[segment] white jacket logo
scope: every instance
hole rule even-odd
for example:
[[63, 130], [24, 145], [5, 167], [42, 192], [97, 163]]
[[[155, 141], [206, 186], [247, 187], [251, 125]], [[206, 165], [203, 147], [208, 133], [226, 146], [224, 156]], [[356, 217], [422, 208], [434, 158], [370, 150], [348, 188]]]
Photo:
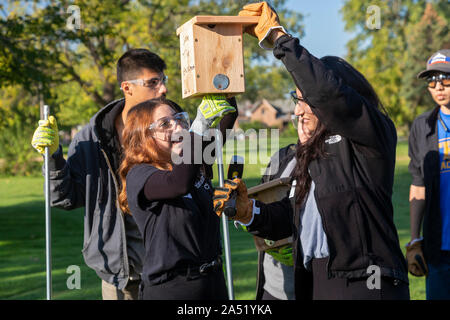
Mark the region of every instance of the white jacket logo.
[[332, 144], [340, 142], [342, 139], [343, 138], [339, 135], [333, 135], [335, 136], [330, 136], [326, 141], [325, 139], [325, 143]]

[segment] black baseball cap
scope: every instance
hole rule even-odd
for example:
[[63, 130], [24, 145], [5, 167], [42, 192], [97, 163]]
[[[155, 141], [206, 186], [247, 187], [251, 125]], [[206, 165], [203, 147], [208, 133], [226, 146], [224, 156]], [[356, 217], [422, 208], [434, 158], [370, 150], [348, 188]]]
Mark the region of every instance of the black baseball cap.
[[426, 77], [431, 73], [435, 71], [445, 72], [446, 73], [450, 73], [450, 49], [441, 49], [435, 53], [429, 58], [427, 62], [426, 69], [418, 74], [417, 76], [420, 80]]

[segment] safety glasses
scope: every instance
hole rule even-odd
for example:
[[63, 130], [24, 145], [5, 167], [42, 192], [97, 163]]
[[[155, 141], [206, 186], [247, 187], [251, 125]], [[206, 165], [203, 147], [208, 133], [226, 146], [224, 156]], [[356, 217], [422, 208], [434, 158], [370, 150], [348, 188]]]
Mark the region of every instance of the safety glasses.
[[295, 129], [297, 129], [298, 128], [298, 124], [300, 116], [297, 116], [293, 114], [291, 116], [291, 121]]
[[151, 124], [150, 123], [149, 129], [156, 132], [169, 131], [174, 130], [176, 127], [178, 123], [182, 129], [189, 129], [190, 125], [190, 123], [189, 116], [187, 112], [180, 112], [182, 113], [177, 113], [171, 116], [164, 117], [159, 119]]
[[300, 102], [304, 102], [306, 101], [302, 98], [299, 98], [297, 95], [296, 91], [291, 91], [290, 94], [291, 98], [295, 105], [296, 105]]
[[450, 86], [450, 75], [448, 74], [440, 74], [436, 76], [433, 76], [427, 79], [429, 89], [430, 88], [435, 88], [437, 84], [437, 82], [440, 82], [443, 86], [447, 87]]
[[[296, 91], [291, 91], [290, 94], [291, 98], [293, 102], [296, 106], [300, 103], [306, 103], [306, 102], [303, 98], [299, 98], [297, 95]], [[291, 121], [295, 129], [296, 128], [297, 130], [298, 126], [298, 123], [301, 116], [293, 114], [291, 116]], [[311, 112], [307, 112], [305, 113], [309, 113]]]
[[130, 83], [146, 87], [153, 90], [158, 88], [162, 85], [166, 84], [169, 78], [165, 75], [162, 76], [149, 79], [141, 79], [129, 80], [123, 81]]

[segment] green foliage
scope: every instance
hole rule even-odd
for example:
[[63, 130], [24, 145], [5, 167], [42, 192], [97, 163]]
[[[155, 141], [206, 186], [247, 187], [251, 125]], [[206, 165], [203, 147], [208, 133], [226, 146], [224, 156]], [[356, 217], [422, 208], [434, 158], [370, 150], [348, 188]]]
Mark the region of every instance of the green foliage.
[[295, 137], [297, 140], [298, 138], [298, 132], [297, 130], [293, 125], [291, 121], [284, 129], [280, 134], [280, 137]]
[[418, 22], [409, 26], [406, 35], [407, 51], [405, 56], [404, 73], [400, 94], [404, 97], [410, 111], [406, 120], [410, 124], [420, 114], [435, 104], [430, 94], [426, 94], [427, 90], [426, 82], [422, 80], [417, 79], [416, 75], [424, 69], [424, 62], [435, 52], [446, 45], [450, 45], [450, 29], [447, 21], [443, 17], [439, 16], [432, 3], [427, 3], [424, 14]]
[[[446, 41], [440, 42], [442, 33], [433, 27], [427, 31], [427, 23], [420, 23], [428, 0], [390, 0], [386, 1], [376, 0], [369, 2], [361, 0], [346, 0], [341, 11], [345, 24], [346, 30], [355, 32], [356, 36], [346, 44], [348, 51], [347, 58], [352, 64], [365, 75], [377, 92], [389, 113], [398, 127], [403, 125], [407, 129], [418, 112], [417, 105], [425, 101], [417, 102], [417, 95], [428, 95], [414, 79], [416, 75], [415, 71], [425, 68], [426, 60], [432, 53], [438, 50]], [[367, 12], [367, 7], [377, 5], [380, 9], [381, 28], [372, 30], [366, 26], [366, 20], [371, 17]], [[448, 0], [436, 0], [431, 2], [437, 13], [448, 23], [450, 17], [448, 7]], [[416, 36], [421, 33], [429, 35], [425, 37]], [[426, 105], [427, 109], [433, 105]], [[429, 45], [424, 44], [430, 40]], [[433, 28], [434, 32], [429, 33]], [[411, 94], [412, 89], [415, 93]]]
[[247, 99], [251, 101], [255, 101], [261, 98], [264, 98], [268, 100], [275, 100], [284, 97], [289, 91], [293, 90], [295, 86], [289, 73], [283, 66], [281, 68], [278, 61], [270, 65], [255, 65], [251, 68], [247, 68], [246, 75], [246, 92], [242, 95], [242, 99]]
[[[66, 10], [73, 1], [57, 1], [51, 2], [34, 0], [35, 6], [23, 13], [20, 9], [20, 1], [12, 1], [9, 15], [0, 20], [3, 32], [0, 36], [3, 49], [0, 62], [7, 81], [2, 82], [2, 86], [14, 83], [18, 83], [35, 92], [40, 82], [45, 88], [52, 87], [51, 92], [46, 92], [46, 99], [53, 99], [52, 104], [58, 105], [60, 112], [64, 113], [69, 109], [87, 111], [91, 112], [80, 112], [80, 116], [71, 120], [80, 122], [88, 120], [96, 109], [121, 96], [115, 77], [115, 65], [118, 58], [129, 48], [144, 47], [159, 54], [167, 62], [168, 68], [166, 72], [170, 80], [168, 86], [170, 98], [180, 102], [181, 81], [180, 70], [179, 40], [175, 33], [177, 28], [195, 15], [236, 15], [247, 1], [172, 1], [168, 0], [150, 1], [81, 0], [76, 2], [81, 14], [81, 29], [69, 30], [65, 25], [70, 16]], [[284, 6], [286, 0], [275, 0], [271, 2], [277, 10], [285, 26], [296, 34], [300, 34], [302, 15], [288, 10]], [[245, 50], [245, 63], [248, 70], [254, 68], [251, 64], [251, 60], [265, 60], [270, 53], [259, 48], [256, 40], [246, 37]], [[264, 74], [267, 79], [273, 72], [275, 80], [280, 78], [280, 66], [261, 71], [261, 66], [256, 74]], [[199, 100], [195, 99], [182, 103], [193, 115]], [[267, 85], [278, 90], [265, 90], [269, 92], [282, 92], [280, 80]], [[75, 97], [83, 101], [66, 104]], [[21, 74], [18, 78], [13, 70], [21, 70]], [[90, 109], [85, 105], [89, 102], [96, 107]], [[252, 86], [255, 76], [247, 80]]]
[[240, 128], [245, 132], [250, 129], [258, 130], [262, 129], [266, 129], [267, 127], [264, 123], [257, 121], [253, 121], [249, 122], [243, 122], [239, 124]]
[[39, 118], [39, 109], [36, 103], [33, 99], [23, 99], [24, 89], [16, 86], [1, 90], [0, 91], [2, 98], [0, 106], [0, 175], [8, 174], [11, 175], [25, 175], [36, 174], [39, 170], [41, 164], [34, 160], [43, 158], [31, 147], [31, 141], [34, 130], [38, 123], [32, 120]]
[[30, 144], [32, 133], [26, 125], [22, 122], [13, 122], [10, 126], [4, 127], [0, 129], [0, 175], [36, 175], [39, 171], [41, 167], [42, 163], [35, 160], [42, 158], [38, 153], [30, 149]]
[[[179, 41], [175, 30], [195, 15], [237, 15], [239, 11], [248, 1], [214, 0], [127, 0], [84, 0], [70, 1], [66, 0], [50, 1], [34, 0], [30, 1], [10, 1], [6, 4], [0, 4], [0, 89], [16, 86], [22, 88], [20, 97], [25, 108], [32, 107], [24, 102], [40, 97], [52, 107], [52, 114], [56, 116], [60, 128], [67, 129], [76, 125], [87, 123], [91, 116], [108, 102], [122, 97], [116, 78], [116, 62], [121, 55], [130, 48], [146, 48], [157, 53], [165, 60], [168, 67], [165, 73], [169, 76], [168, 97], [181, 105], [193, 117], [201, 99], [181, 100], [181, 79]], [[290, 87], [286, 73], [279, 63], [275, 66], [267, 62], [271, 52], [260, 49], [255, 39], [245, 35], [244, 58], [249, 91], [243, 96], [253, 100], [262, 95], [271, 99], [281, 98], [285, 93], [283, 88]], [[300, 36], [302, 15], [285, 8], [286, 0], [274, 0], [270, 3], [276, 8], [283, 24], [290, 32]], [[73, 14], [68, 9], [70, 5], [76, 5], [80, 10], [81, 26], [72, 30], [66, 26]], [[34, 113], [29, 120], [35, 125], [39, 115]], [[7, 109], [8, 104], [0, 100], [0, 108]], [[25, 141], [21, 147], [30, 147]], [[39, 104], [39, 98], [34, 104]]]

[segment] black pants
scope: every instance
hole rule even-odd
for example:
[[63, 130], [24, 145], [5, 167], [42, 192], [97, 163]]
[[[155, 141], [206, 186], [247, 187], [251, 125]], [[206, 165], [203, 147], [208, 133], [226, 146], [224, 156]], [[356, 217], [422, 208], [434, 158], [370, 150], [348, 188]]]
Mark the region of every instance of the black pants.
[[313, 300], [410, 300], [409, 285], [403, 282], [389, 278], [381, 277], [380, 282], [380, 289], [369, 289], [368, 287], [366, 278], [360, 279], [352, 279], [334, 278], [328, 279], [326, 268], [328, 258], [324, 258], [320, 259], [313, 259], [312, 264]]
[[191, 276], [183, 275], [178, 275], [170, 280], [158, 285], [148, 286], [142, 284], [140, 299], [145, 300], [228, 300], [227, 287], [226, 289], [225, 279], [222, 270], [220, 270], [204, 275]]

